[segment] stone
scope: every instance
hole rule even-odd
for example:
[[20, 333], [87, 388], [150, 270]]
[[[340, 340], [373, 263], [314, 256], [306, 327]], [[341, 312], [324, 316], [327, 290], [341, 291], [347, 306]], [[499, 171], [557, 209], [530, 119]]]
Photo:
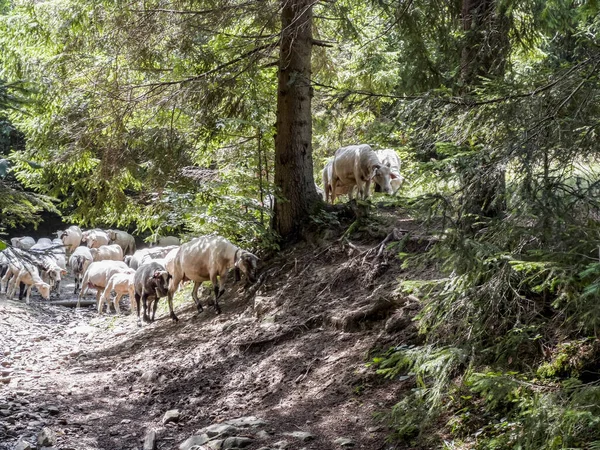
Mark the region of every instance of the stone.
[[207, 444], [208, 447], [212, 450], [220, 450], [224, 447], [222, 447], [224, 440], [220, 439], [211, 439]]
[[143, 373], [140, 378], [144, 381], [147, 382], [153, 382], [157, 380], [158, 378], [158, 374], [156, 371], [150, 370]]
[[225, 421], [225, 423], [236, 427], [245, 428], [256, 428], [267, 425], [267, 422], [262, 419], [258, 418], [254, 416], [248, 416], [242, 417], [236, 419], [232, 419]]
[[357, 443], [351, 439], [343, 437], [340, 437], [336, 439], [335, 438], [334, 443], [342, 447], [354, 447]]
[[45, 427], [37, 434], [37, 441], [38, 447], [49, 447], [53, 446], [56, 442], [56, 438], [54, 433], [49, 427]]
[[22, 439], [19, 439], [13, 450], [34, 450], [34, 447], [28, 442]]
[[122, 424], [127, 424], [131, 423], [131, 419], [124, 419], [119, 423]]
[[228, 437], [223, 441], [221, 448], [225, 450], [234, 449], [238, 449], [248, 447], [254, 443], [254, 439], [246, 437], [236, 436]]
[[148, 432], [147, 430], [145, 437], [144, 436], [143, 450], [155, 450], [156, 448], [156, 434], [155, 430], [149, 430]]
[[265, 440], [270, 439], [271, 435], [266, 431], [265, 430], [261, 430], [256, 433], [256, 437], [261, 440]]
[[310, 432], [296, 431], [294, 432], [282, 433], [287, 436], [293, 437], [302, 441], [302, 442], [306, 442], [314, 439], [314, 437]]
[[56, 415], [58, 415], [60, 412], [59, 408], [57, 406], [53, 405], [50, 405], [45, 408], [48, 413], [53, 416]]
[[174, 409], [166, 412], [163, 417], [162, 422], [164, 424], [170, 423], [172, 422], [176, 423], [179, 421], [180, 417], [180, 412], [178, 409]]
[[208, 435], [204, 434], [199, 434], [201, 435], [194, 435], [189, 438], [182, 443], [179, 447], [179, 450], [189, 450], [193, 447], [196, 446], [200, 446], [206, 444], [209, 440], [209, 439]]
[[289, 445], [289, 442], [286, 440], [282, 440], [270, 445], [272, 445], [273, 448], [277, 449], [284, 450], [288, 449]]
[[238, 433], [238, 429], [232, 425], [225, 423], [219, 424], [213, 424], [203, 430], [210, 438], [217, 437], [217, 436], [224, 437], [232, 436]]

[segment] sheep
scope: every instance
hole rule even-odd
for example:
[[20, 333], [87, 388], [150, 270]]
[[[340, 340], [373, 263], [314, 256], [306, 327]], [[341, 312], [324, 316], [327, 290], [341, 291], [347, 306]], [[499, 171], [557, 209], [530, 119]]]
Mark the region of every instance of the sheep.
[[170, 316], [174, 321], [178, 320], [174, 313], [172, 304], [173, 296], [181, 281], [186, 280], [194, 281], [192, 297], [200, 313], [203, 309], [197, 294], [198, 289], [202, 282], [210, 280], [213, 285], [215, 297], [215, 309], [218, 315], [221, 311], [218, 302], [219, 297], [224, 293], [224, 287], [229, 268], [235, 268], [235, 280], [239, 280], [239, 270], [243, 272], [250, 282], [256, 282], [256, 276], [258, 259], [255, 255], [236, 246], [223, 237], [217, 236], [201, 236], [181, 246], [174, 259], [173, 279], [169, 288], [168, 297]]
[[100, 229], [95, 229], [93, 230], [89, 230], [83, 233], [82, 239], [86, 244], [89, 248], [98, 248], [103, 245], [110, 245], [110, 238], [106, 232]]
[[[356, 185], [358, 192], [358, 197], [366, 200], [370, 195], [370, 186], [372, 179], [381, 186], [383, 192], [387, 193], [391, 193], [390, 179], [396, 177], [387, 166], [382, 165], [377, 156], [369, 145], [363, 144], [361, 145], [353, 145], [341, 148], [337, 150], [334, 156], [331, 183], [332, 186], [346, 186], [350, 189], [349, 196], [352, 201], [352, 188]], [[332, 191], [332, 203], [335, 202], [336, 194], [337, 189]]]
[[129, 267], [136, 269], [143, 264], [149, 262], [154, 259], [162, 258], [173, 249], [180, 247], [176, 245], [164, 247], [157, 247], [142, 249], [135, 252], [135, 253], [128, 262]]
[[97, 289], [96, 299], [99, 304], [100, 297], [110, 278], [114, 273], [131, 271], [124, 262], [120, 261], [105, 260], [93, 262], [89, 265], [84, 275], [82, 282], [82, 288], [78, 297], [77, 307], [79, 307], [82, 298], [90, 287]]
[[42, 297], [47, 300], [50, 298], [50, 285], [44, 282], [41, 278], [37, 269], [34, 265], [22, 260], [14, 259], [9, 264], [9, 270], [15, 275], [11, 281], [11, 288], [7, 295], [9, 299], [12, 299], [17, 288], [22, 282], [27, 286], [26, 303], [30, 304], [30, 295], [32, 286], [36, 287]]
[[[135, 273], [134, 278], [134, 294], [136, 305], [138, 320], [138, 324], [141, 325], [140, 318], [140, 299], [143, 307], [143, 320], [147, 322], [153, 322], [155, 315], [159, 299], [168, 295], [171, 276], [161, 264], [154, 262], [150, 262], [140, 266]], [[152, 317], [149, 318], [147, 312], [152, 305], [152, 300], [154, 303], [152, 310]], [[171, 317], [173, 317], [172, 307], [170, 305], [171, 311]]]
[[131, 255], [135, 253], [136, 247], [135, 240], [133, 236], [124, 231], [116, 230], [106, 230], [107, 233], [113, 244], [118, 244], [122, 249], [124, 255]]
[[123, 251], [121, 247], [117, 244], [112, 244], [108, 245], [103, 245], [97, 248], [90, 248], [90, 252], [93, 258], [93, 261], [101, 261], [108, 260], [119, 261], [123, 261]]
[[81, 245], [82, 241], [82, 230], [77, 226], [74, 225], [63, 231], [58, 231], [58, 236], [71, 254]]
[[60, 297], [60, 288], [61, 276], [67, 275], [66, 264], [66, 258], [64, 253], [62, 253], [63, 247], [62, 242], [55, 243], [48, 239], [42, 237], [30, 250], [30, 256], [33, 260], [32, 262], [37, 265], [43, 279], [52, 286], [52, 290]]
[[178, 245], [180, 245], [180, 239], [174, 236], [157, 236], [157, 238], [149, 245], [152, 247], [158, 247], [156, 246], [162, 247]]
[[117, 297], [113, 300], [113, 304], [117, 313], [120, 314], [119, 300], [128, 293], [132, 310], [134, 309], [135, 290], [134, 287], [134, 276], [135, 272], [132, 268], [126, 272], [118, 272], [111, 276], [102, 295], [98, 304], [98, 313], [102, 314], [103, 305], [106, 301], [107, 309], [107, 313], [110, 312], [110, 306], [109, 301], [111, 296], [111, 292], [115, 291]]
[[85, 246], [79, 246], [74, 250], [69, 258], [68, 264], [75, 279], [75, 283], [74, 294], [76, 294], [81, 287], [81, 283], [83, 275], [87, 269], [91, 262], [93, 262], [93, 257], [89, 248]]
[[[326, 164], [322, 171], [323, 191], [322, 189], [324, 202], [329, 202], [329, 197], [332, 197], [332, 204], [333, 202], [333, 195], [332, 195], [333, 187], [331, 183], [332, 179], [333, 161], [332, 157]], [[353, 187], [343, 186], [338, 185], [336, 188], [336, 195], [344, 195], [349, 193]]]
[[[375, 152], [380, 162], [384, 165], [390, 168], [391, 173], [396, 174], [396, 177], [391, 179], [390, 182], [392, 190], [392, 194], [395, 194], [401, 186], [404, 180], [400, 173], [401, 164], [398, 156], [396, 152], [392, 149], [384, 149], [382, 150], [378, 150]], [[381, 192], [381, 187], [376, 181], [375, 186], [375, 192]]]
[[28, 250], [37, 242], [32, 237], [26, 236], [24, 237], [16, 237], [11, 239], [11, 243], [13, 247], [24, 250]]

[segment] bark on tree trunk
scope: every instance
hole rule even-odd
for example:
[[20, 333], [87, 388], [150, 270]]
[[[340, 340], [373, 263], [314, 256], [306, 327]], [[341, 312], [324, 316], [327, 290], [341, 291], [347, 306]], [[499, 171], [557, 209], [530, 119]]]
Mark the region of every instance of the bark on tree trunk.
[[280, 62], [278, 77], [277, 118], [275, 144], [275, 176], [274, 181], [282, 200], [276, 200], [273, 228], [284, 238], [292, 238], [299, 232], [303, 222], [308, 218], [311, 208], [319, 200], [313, 177], [311, 104], [312, 90], [310, 82], [311, 77], [312, 27], [312, 0], [282, 0], [282, 30], [280, 46]]

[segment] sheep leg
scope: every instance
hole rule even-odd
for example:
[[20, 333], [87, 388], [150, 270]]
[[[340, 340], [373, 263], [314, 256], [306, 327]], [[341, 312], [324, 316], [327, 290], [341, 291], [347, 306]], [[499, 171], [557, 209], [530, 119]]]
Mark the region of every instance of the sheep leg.
[[73, 295], [77, 294], [78, 289], [80, 282], [79, 274], [75, 274], [75, 285]]
[[26, 294], [26, 304], [29, 304], [30, 302], [30, 294], [32, 289], [32, 285], [28, 285], [27, 287]]
[[370, 197], [370, 190], [371, 180], [370, 178], [366, 180], [363, 190], [363, 199], [366, 200]]
[[159, 297], [157, 295], [156, 297], [154, 297], [153, 304], [152, 319], [152, 323], [155, 319], [155, 314], [157, 309]]
[[198, 297], [198, 290], [201, 284], [201, 282], [194, 281], [194, 284], [192, 290], [192, 297], [197, 307], [198, 312], [202, 312], [203, 308], [200, 301]]
[[120, 307], [119, 303], [121, 299], [124, 294], [118, 293], [113, 301], [113, 303], [114, 307], [117, 314], [120, 315]]
[[[216, 275], [212, 276], [211, 277], [211, 282], [213, 283], [215, 296], [215, 309], [217, 314], [220, 314], [221, 312], [218, 302], [219, 297], [224, 293], [224, 289], [220, 291], [220, 286]], [[221, 277], [221, 281], [222, 285], [225, 281], [226, 277], [226, 275]]]
[[134, 294], [135, 304], [136, 302], [136, 308], [138, 320], [138, 326], [141, 326], [140, 315], [140, 296], [136, 291]]
[[25, 284], [22, 282], [20, 282], [19, 285], [19, 300], [22, 300], [25, 293]]
[[173, 308], [173, 291], [178, 288], [172, 284], [171, 287], [169, 291], [168, 290], [168, 295], [167, 297], [170, 314], [170, 318], [174, 321], [177, 322], [178, 318], [175, 314]]
[[148, 298], [149, 294], [143, 292], [141, 297], [143, 309], [143, 320], [146, 322], [151, 322], [151, 321], [148, 315]]

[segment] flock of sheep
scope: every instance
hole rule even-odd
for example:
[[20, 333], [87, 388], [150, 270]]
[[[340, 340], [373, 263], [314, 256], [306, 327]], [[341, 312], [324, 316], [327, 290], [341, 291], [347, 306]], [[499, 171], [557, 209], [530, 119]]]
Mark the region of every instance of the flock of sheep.
[[[178, 320], [173, 310], [173, 296], [182, 281], [193, 281], [192, 297], [199, 312], [202, 308], [198, 295], [198, 288], [202, 282], [210, 280], [214, 288], [216, 313], [220, 313], [219, 300], [230, 269], [234, 268], [237, 282], [242, 271], [250, 282], [256, 281], [258, 257], [234, 245], [224, 238], [217, 236], [201, 236], [181, 245], [178, 238], [171, 236], [160, 238], [157, 246], [136, 251], [135, 239], [125, 231], [96, 229], [83, 231], [78, 226], [71, 226], [67, 230], [59, 231], [57, 239], [42, 238], [37, 242], [31, 237], [12, 238], [12, 246], [0, 253], [0, 293], [5, 292], [11, 299], [19, 287], [19, 300], [23, 297], [25, 287], [27, 304], [34, 285], [44, 299], [49, 299], [51, 290], [59, 293], [60, 281], [69, 268], [75, 279], [75, 294], [79, 291], [78, 305], [89, 288], [96, 289], [97, 313], [102, 314], [105, 303], [109, 311], [112, 292], [117, 293], [112, 302], [116, 311], [120, 314], [119, 300], [125, 295], [129, 295], [132, 307], [136, 309], [139, 323], [141, 305], [144, 321], [153, 321], [159, 299], [167, 296], [170, 316], [174, 321]], [[351, 200], [356, 186], [359, 198], [369, 198], [371, 181], [375, 183], [375, 190], [393, 195], [404, 181], [400, 173], [400, 160], [393, 149], [375, 151], [367, 144], [340, 147], [322, 171], [324, 199], [333, 203], [338, 195], [347, 194]]]
[[210, 280], [213, 284], [215, 297], [215, 310], [220, 313], [218, 299], [225, 292], [223, 287], [230, 269], [235, 268], [236, 281], [242, 272], [251, 283], [256, 281], [258, 258], [251, 253], [236, 246], [221, 236], [201, 236], [181, 245], [178, 238], [171, 236], [159, 239], [158, 246], [136, 251], [134, 237], [124, 231], [95, 229], [83, 231], [78, 226], [71, 226], [67, 230], [59, 231], [57, 239], [42, 238], [36, 242], [32, 237], [12, 238], [12, 246], [0, 253], [0, 293], [4, 292], [12, 299], [18, 287], [20, 300], [27, 289], [25, 302], [29, 303], [30, 291], [34, 286], [44, 299], [50, 299], [51, 289], [59, 293], [61, 276], [67, 275], [67, 267], [75, 278], [75, 293], [79, 292], [78, 307], [84, 294], [91, 288], [96, 290], [96, 298], [99, 315], [103, 311], [105, 302], [109, 310], [112, 292], [117, 296], [112, 300], [115, 310], [120, 314], [119, 300], [125, 295], [129, 295], [132, 307], [136, 309], [140, 325], [140, 305], [143, 309], [143, 319], [147, 322], [153, 322], [159, 298], [167, 297], [171, 319], [178, 320], [173, 310], [173, 296], [182, 281], [194, 281], [192, 296], [199, 312], [203, 309], [197, 293], [202, 282]]

